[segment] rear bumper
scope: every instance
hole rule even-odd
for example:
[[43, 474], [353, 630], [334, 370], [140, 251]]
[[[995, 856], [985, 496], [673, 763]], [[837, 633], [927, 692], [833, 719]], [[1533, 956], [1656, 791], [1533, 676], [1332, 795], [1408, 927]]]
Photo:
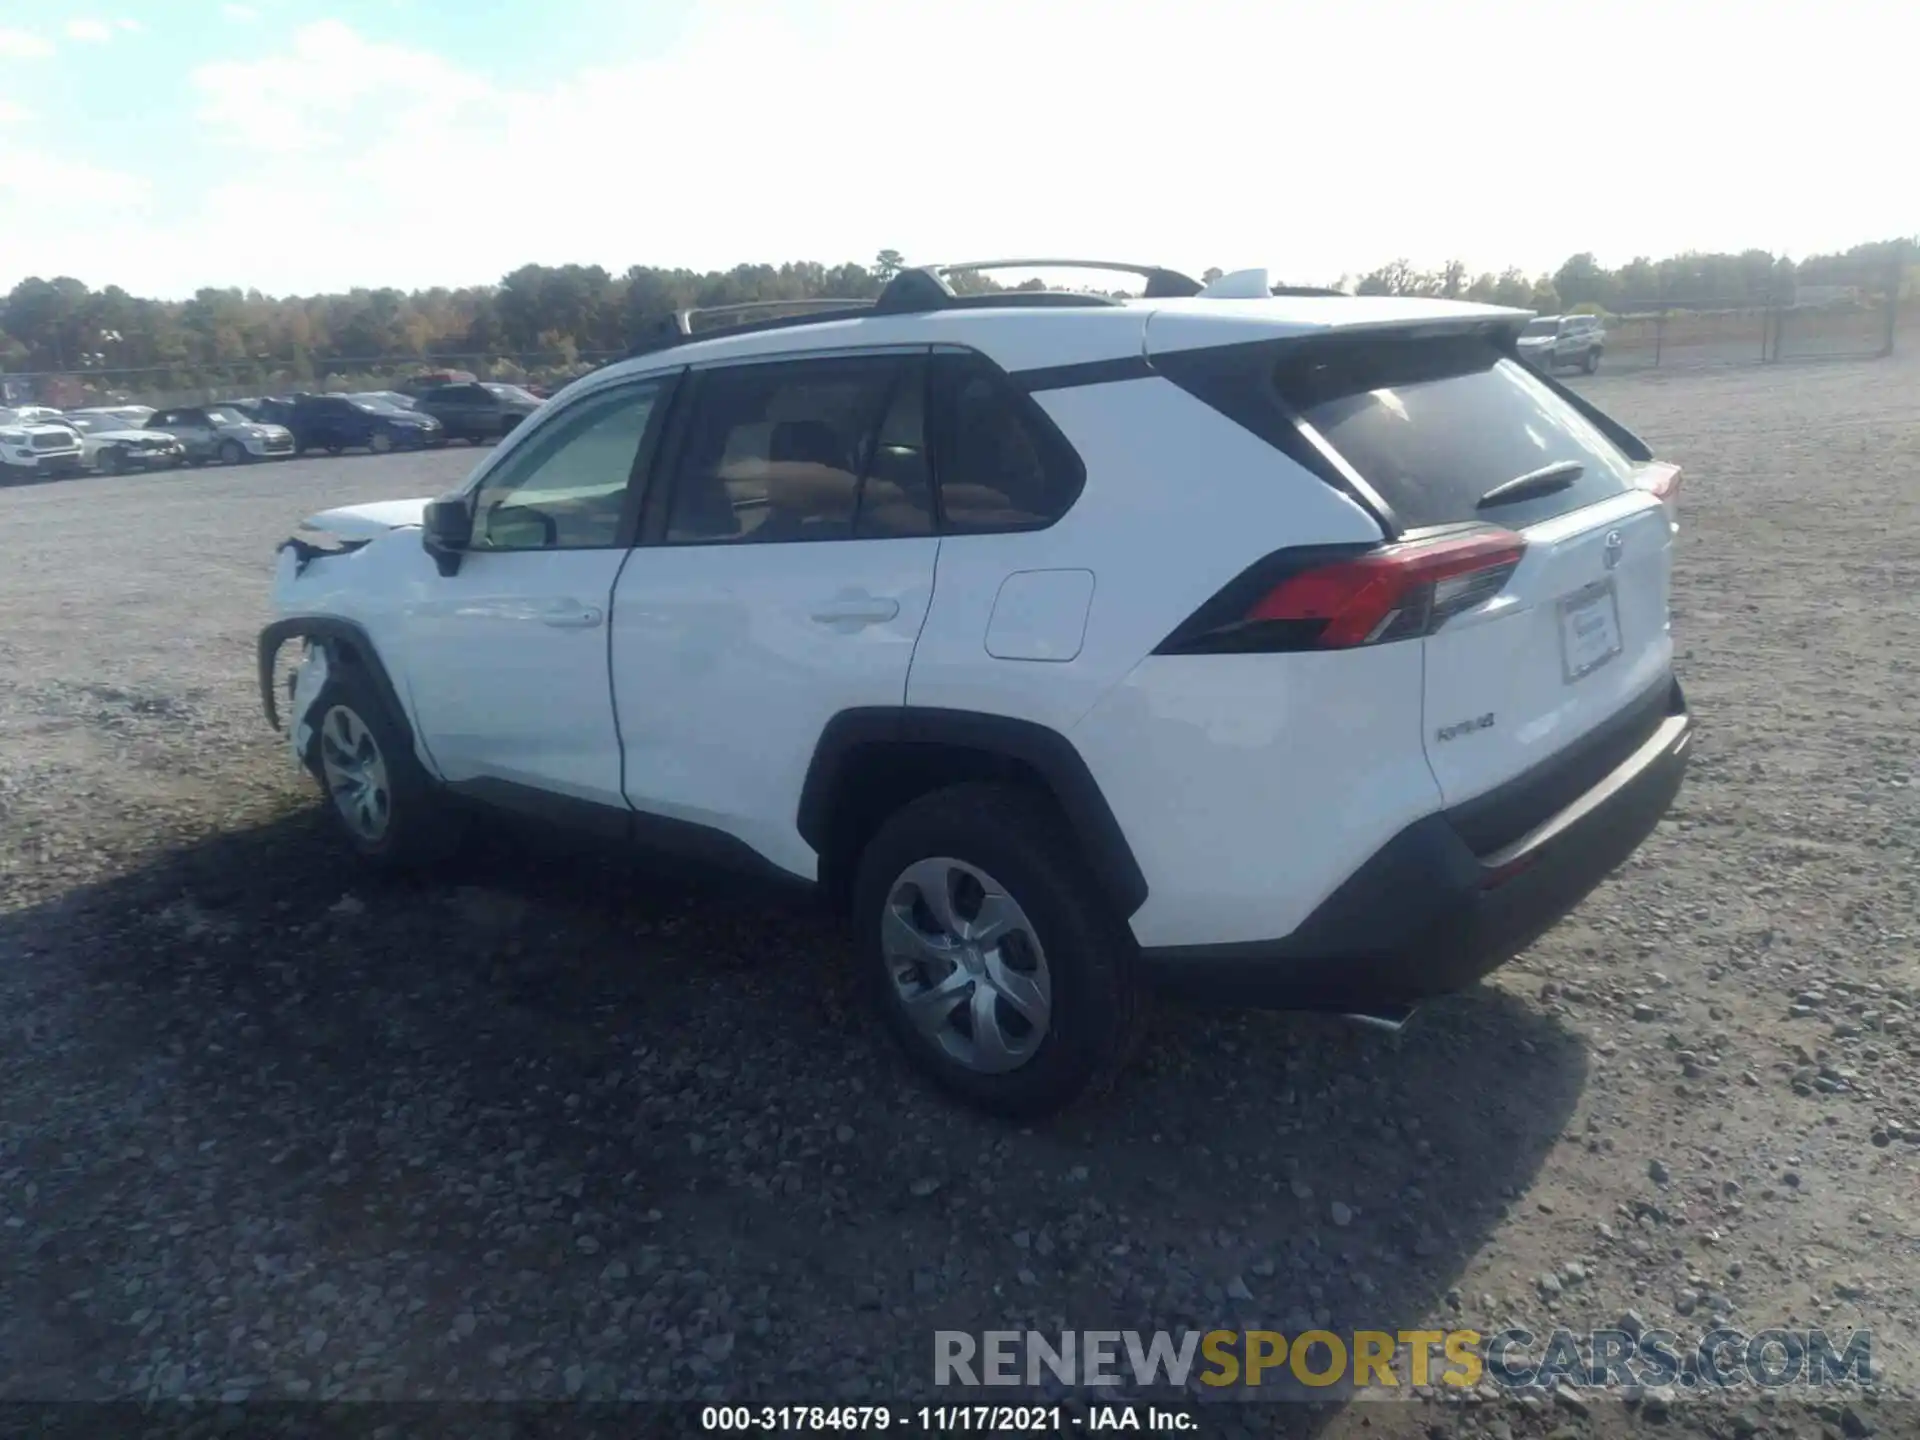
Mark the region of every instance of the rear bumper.
[[1694, 728], [1676, 683], [1667, 715], [1637, 749], [1591, 787], [1508, 846], [1477, 856], [1447, 814], [1432, 815], [1412, 824], [1383, 846], [1290, 935], [1274, 941], [1144, 950], [1141, 959], [1148, 975], [1160, 987], [1196, 998], [1291, 1008], [1364, 1012], [1411, 1004], [1464, 988], [1504, 963], [1564, 917], [1641, 844], [1668, 810], [1683, 781]]

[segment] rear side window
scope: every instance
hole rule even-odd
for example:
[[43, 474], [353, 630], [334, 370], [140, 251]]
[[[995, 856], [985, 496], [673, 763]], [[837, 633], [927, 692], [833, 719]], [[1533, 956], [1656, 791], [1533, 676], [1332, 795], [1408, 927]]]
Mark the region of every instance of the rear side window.
[[[1325, 340], [1280, 360], [1274, 376], [1281, 395], [1380, 494], [1407, 530], [1480, 519], [1511, 528], [1533, 523], [1605, 500], [1630, 486], [1633, 463], [1597, 429], [1530, 372], [1479, 337]], [[1481, 509], [1479, 499], [1499, 484], [1564, 461], [1582, 467], [1572, 486], [1535, 497]]]
[[1059, 519], [1079, 496], [1085, 481], [1084, 465], [1063, 436], [998, 369], [978, 355], [945, 353], [935, 356], [936, 457], [943, 532], [951, 534], [1002, 532], [1041, 528]]

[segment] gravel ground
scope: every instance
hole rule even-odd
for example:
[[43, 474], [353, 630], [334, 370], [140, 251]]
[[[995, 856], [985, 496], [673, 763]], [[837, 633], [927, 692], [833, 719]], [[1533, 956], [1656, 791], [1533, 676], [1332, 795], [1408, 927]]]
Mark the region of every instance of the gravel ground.
[[[251, 659], [273, 545], [298, 515], [326, 505], [442, 490], [472, 462], [464, 450], [18, 487], [0, 493], [0, 1398], [209, 1397], [692, 1397], [882, 1401], [929, 1395], [934, 1328], [1607, 1326], [1631, 1312], [1648, 1327], [1871, 1326], [1880, 1395], [1802, 1404], [1675, 1402], [1667, 1427], [1726, 1435], [1916, 1433], [1912, 1366], [1920, 1347], [1920, 962], [1916, 961], [1920, 579], [1920, 365], [1898, 362], [1599, 377], [1583, 386], [1687, 467], [1675, 626], [1702, 739], [1681, 805], [1632, 864], [1541, 943], [1476, 992], [1429, 1008], [1397, 1039], [1285, 1015], [1166, 1011], [1139, 1066], [1113, 1096], [1047, 1127], [1014, 1130], [949, 1106], [914, 1082], [853, 1000], [841, 937], [811, 911], [746, 903], [522, 837], [501, 837], [456, 881], [374, 882], [346, 858], [256, 711]], [[1629, 1431], [1657, 1410], [1567, 1395], [1540, 1403], [1262, 1406], [1252, 1428], [1337, 1435], [1578, 1436]]]

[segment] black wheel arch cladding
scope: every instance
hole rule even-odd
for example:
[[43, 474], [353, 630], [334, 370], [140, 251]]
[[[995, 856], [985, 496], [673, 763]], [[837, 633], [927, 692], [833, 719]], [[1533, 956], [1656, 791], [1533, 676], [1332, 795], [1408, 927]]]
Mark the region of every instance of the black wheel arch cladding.
[[1101, 886], [1123, 920], [1136, 912], [1147, 898], [1148, 884], [1124, 833], [1081, 754], [1062, 733], [1035, 722], [976, 712], [928, 707], [865, 707], [841, 711], [822, 729], [802, 788], [796, 824], [801, 836], [825, 859], [835, 843], [837, 818], [847, 786], [859, 784], [864, 752], [920, 745], [947, 747], [1017, 764], [1039, 776], [1062, 814]]
[[273, 683], [277, 655], [290, 640], [303, 639], [327, 644], [333, 657], [352, 666], [366, 677], [407, 745], [416, 743], [407, 713], [400, 702], [397, 690], [367, 632], [358, 623], [333, 617], [287, 617], [264, 627], [258, 639], [258, 672], [263, 708], [273, 728], [280, 728], [279, 706]]

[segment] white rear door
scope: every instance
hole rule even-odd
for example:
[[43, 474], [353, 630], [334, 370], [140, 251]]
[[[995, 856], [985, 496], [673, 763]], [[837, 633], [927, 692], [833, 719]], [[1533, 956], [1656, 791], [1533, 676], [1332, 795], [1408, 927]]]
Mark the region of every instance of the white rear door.
[[613, 675], [628, 800], [642, 815], [699, 826], [742, 843], [779, 867], [813, 879], [816, 856], [796, 829], [800, 792], [826, 722], [844, 709], [903, 706], [909, 667], [932, 593], [937, 552], [923, 434], [926, 356], [917, 350], [742, 363], [693, 371], [680, 435], [671, 438], [649, 507], [647, 543], [633, 553], [618, 582], [612, 608]]

